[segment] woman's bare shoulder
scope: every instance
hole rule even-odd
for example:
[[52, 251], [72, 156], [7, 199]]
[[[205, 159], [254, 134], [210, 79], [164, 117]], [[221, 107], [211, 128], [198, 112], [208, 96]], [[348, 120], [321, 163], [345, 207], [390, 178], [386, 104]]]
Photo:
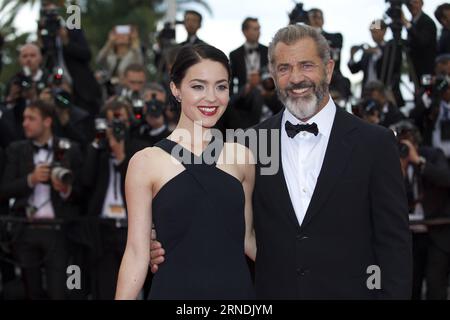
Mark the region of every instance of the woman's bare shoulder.
[[137, 169], [136, 171], [140, 172], [142, 175], [146, 175], [151, 174], [155, 172], [154, 170], [149, 170], [150, 168], [157, 167], [162, 163], [164, 159], [165, 153], [164, 151], [157, 147], [148, 147], [135, 153], [131, 159], [128, 166], [128, 170], [133, 169]]

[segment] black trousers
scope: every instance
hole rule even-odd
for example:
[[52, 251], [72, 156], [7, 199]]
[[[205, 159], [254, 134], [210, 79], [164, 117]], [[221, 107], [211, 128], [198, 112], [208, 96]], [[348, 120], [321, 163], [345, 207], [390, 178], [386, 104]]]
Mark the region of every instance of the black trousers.
[[428, 233], [412, 233], [413, 247], [413, 281], [412, 300], [422, 300], [422, 295], [423, 283], [426, 278], [426, 271], [428, 254], [429, 238]]
[[101, 223], [99, 228], [101, 245], [100, 254], [98, 257], [93, 257], [94, 267], [93, 275], [96, 289], [95, 299], [104, 300], [114, 300], [117, 282], [120, 266], [125, 249], [127, 236], [127, 228], [118, 228], [112, 223]]
[[63, 231], [48, 227], [30, 226], [24, 226], [19, 235], [17, 241], [13, 247], [15, 258], [21, 266], [22, 274], [22, 278], [24, 282], [26, 294], [28, 299], [36, 300], [45, 299], [59, 300], [66, 299], [68, 291], [66, 282], [67, 278], [66, 272], [68, 265], [68, 253], [66, 247], [66, 239]]
[[427, 299], [432, 300], [446, 300], [448, 295], [449, 278], [450, 270], [450, 253], [444, 251], [435, 245], [434, 243], [430, 242], [428, 253], [427, 276], [427, 283], [428, 287], [427, 292]]

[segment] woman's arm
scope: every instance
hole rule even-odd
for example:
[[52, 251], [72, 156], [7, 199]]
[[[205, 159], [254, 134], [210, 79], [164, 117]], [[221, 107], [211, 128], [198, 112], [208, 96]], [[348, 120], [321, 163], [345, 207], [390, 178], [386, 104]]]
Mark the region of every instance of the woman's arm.
[[152, 223], [151, 211], [152, 191], [152, 177], [149, 168], [151, 165], [151, 149], [146, 149], [135, 154], [129, 164], [125, 183], [128, 218], [128, 234], [126, 247], [120, 268], [115, 298], [120, 300], [125, 299], [136, 299], [143, 286], [148, 270], [151, 225]]
[[253, 155], [251, 151], [243, 146], [245, 155], [245, 165], [243, 165], [244, 171], [244, 179], [242, 182], [244, 190], [245, 196], [245, 252], [248, 257], [254, 261], [255, 261], [256, 257], [256, 245], [255, 234], [253, 226], [253, 219], [252, 198], [254, 186], [255, 178], [255, 163]]

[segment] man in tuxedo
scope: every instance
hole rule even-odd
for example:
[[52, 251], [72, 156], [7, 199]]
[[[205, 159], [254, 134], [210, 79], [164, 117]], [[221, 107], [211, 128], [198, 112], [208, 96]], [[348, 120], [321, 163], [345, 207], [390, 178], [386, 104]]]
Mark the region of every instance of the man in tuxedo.
[[[267, 152], [274, 160], [281, 159], [278, 169], [272, 175], [260, 153], [254, 152], [258, 156], [253, 199], [254, 225], [257, 244], [257, 254], [255, 265], [255, 279], [257, 298], [266, 299], [409, 299], [411, 294], [411, 238], [408, 226], [408, 209], [396, 141], [392, 132], [380, 126], [370, 125], [337, 107], [330, 98], [328, 89], [334, 66], [327, 41], [316, 29], [301, 25], [291, 25], [278, 31], [269, 47], [269, 65], [281, 100], [286, 108], [281, 112], [255, 127], [262, 144], [267, 145]], [[161, 263], [161, 249], [154, 242], [151, 263]], [[378, 272], [380, 283], [376, 286], [369, 277]]]
[[423, 75], [429, 74], [433, 74], [434, 62], [436, 57], [437, 43], [437, 31], [436, 26], [432, 19], [422, 11], [423, 5], [423, 0], [410, 0], [407, 6], [412, 16], [412, 21], [408, 21], [402, 14], [402, 22], [408, 33], [407, 45], [408, 47], [412, 65], [416, 78], [415, 80], [413, 75], [413, 81], [421, 81]]
[[[401, 153], [401, 164], [406, 186], [410, 211], [410, 220], [417, 221], [427, 219], [450, 218], [450, 199], [448, 195], [450, 184], [450, 172], [444, 152], [437, 148], [421, 145], [422, 140], [418, 129], [411, 123], [407, 121], [401, 121], [393, 126], [399, 141], [408, 148], [403, 148], [406, 152]], [[450, 259], [450, 226], [444, 224], [427, 226], [417, 223], [411, 226], [413, 233], [413, 280], [413, 299], [422, 299], [422, 283], [426, 277], [426, 298], [434, 300], [439, 299], [443, 300], [447, 299], [449, 269]]]
[[[400, 82], [402, 59], [402, 53], [399, 47], [394, 48], [395, 44], [393, 41], [385, 42], [384, 38], [387, 30], [387, 24], [382, 20], [374, 20], [370, 26], [371, 37], [377, 46], [366, 48], [359, 46], [352, 46], [350, 60], [348, 63], [349, 70], [354, 74], [362, 71], [364, 75], [363, 82], [363, 90], [369, 82], [376, 81], [380, 81], [391, 89], [396, 101], [397, 106], [403, 106], [404, 102], [400, 90]], [[361, 48], [363, 51], [362, 57], [359, 61], [355, 61], [354, 56]], [[392, 63], [392, 75], [388, 74]], [[396, 50], [394, 58], [394, 50]]]
[[[38, 32], [43, 52], [46, 57], [46, 67], [50, 72], [54, 72], [54, 68], [59, 68], [63, 70], [63, 78], [73, 87], [73, 95], [74, 99], [73, 103], [87, 111], [92, 115], [96, 115], [99, 111], [101, 100], [101, 89], [90, 67], [90, 62], [92, 55], [85, 35], [82, 29], [69, 29], [65, 27], [61, 27], [57, 33], [56, 39], [51, 39], [46, 40], [42, 36], [41, 30], [43, 26], [40, 22]], [[59, 9], [56, 5], [51, 3], [45, 3], [43, 6], [43, 12], [52, 12]]]
[[259, 74], [261, 70], [267, 68], [268, 61], [267, 58], [268, 48], [265, 46], [259, 43], [260, 33], [260, 25], [257, 18], [247, 17], [242, 24], [242, 31], [245, 37], [246, 41], [244, 44], [230, 53], [230, 61], [232, 73], [232, 84], [238, 88], [233, 88], [232, 92], [236, 91], [247, 84], [252, 74]]
[[130, 138], [128, 130], [130, 117], [128, 104], [123, 102], [119, 99], [115, 99], [105, 105], [102, 111], [109, 125], [104, 142], [96, 138], [87, 148], [86, 158], [82, 176], [83, 186], [87, 189], [89, 194], [88, 216], [98, 218], [94, 235], [100, 237], [92, 239], [91, 244], [94, 244], [91, 259], [93, 267], [93, 276], [95, 283], [94, 298], [104, 300], [110, 300], [114, 299], [116, 281], [122, 256], [125, 249], [127, 233], [126, 223], [125, 178], [128, 163], [134, 153], [145, 147], [144, 143]]
[[202, 22], [202, 16], [199, 12], [192, 10], [188, 10], [185, 12], [184, 19], [184, 25], [189, 38], [183, 42], [179, 44], [182, 46], [188, 44], [194, 45], [204, 43], [204, 41], [198, 38], [197, 33], [197, 31], [201, 28]]
[[434, 14], [436, 18], [442, 26], [442, 31], [438, 43], [438, 50], [437, 55], [446, 54], [450, 54], [450, 3], [444, 3], [437, 7]]
[[[68, 265], [67, 237], [71, 236], [63, 221], [75, 217], [79, 214], [78, 201], [81, 191], [78, 181], [78, 171], [81, 166], [81, 155], [78, 147], [68, 141], [64, 141], [53, 135], [51, 127], [54, 115], [53, 106], [41, 101], [36, 101], [29, 104], [25, 109], [23, 126], [27, 140], [13, 142], [6, 151], [6, 163], [0, 189], [2, 197], [15, 200], [10, 212], [19, 217], [28, 218], [29, 223], [16, 225], [13, 231], [16, 240], [13, 245], [14, 254], [21, 267], [28, 299], [63, 299], [67, 297], [66, 278], [66, 269]], [[55, 171], [57, 167], [71, 170], [71, 174]], [[45, 272], [46, 286], [42, 284], [42, 279], [41, 267]], [[51, 164], [59, 163], [52, 168]]]

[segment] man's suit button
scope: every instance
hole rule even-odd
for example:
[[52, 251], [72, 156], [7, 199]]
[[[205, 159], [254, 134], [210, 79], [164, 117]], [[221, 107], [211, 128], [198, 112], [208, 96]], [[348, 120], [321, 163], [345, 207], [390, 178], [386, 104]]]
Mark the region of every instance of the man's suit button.
[[303, 268], [299, 268], [296, 270], [298, 275], [300, 276], [304, 276], [310, 271], [308, 270]]
[[300, 235], [296, 235], [298, 236], [296, 237], [298, 241], [303, 241], [309, 239], [309, 237]]

